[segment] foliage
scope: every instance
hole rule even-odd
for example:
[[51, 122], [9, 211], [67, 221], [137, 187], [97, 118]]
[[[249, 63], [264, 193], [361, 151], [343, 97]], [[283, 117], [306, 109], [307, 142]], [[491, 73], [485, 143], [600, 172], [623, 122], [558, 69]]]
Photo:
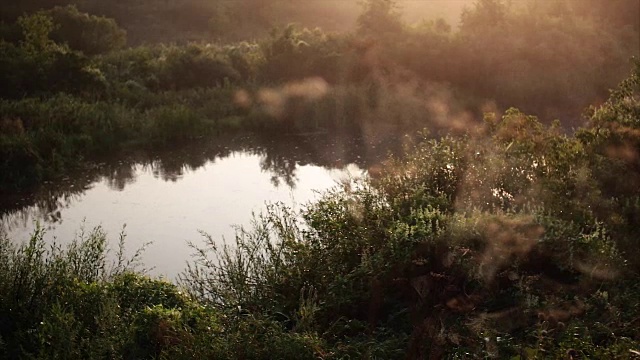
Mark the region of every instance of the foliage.
[[[405, 27], [395, 32], [387, 32], [385, 36], [373, 36], [367, 47], [367, 54], [385, 80], [403, 84], [418, 78], [423, 82], [444, 82], [461, 93], [496, 103], [502, 109], [514, 106], [539, 116], [548, 123], [551, 119], [559, 117], [572, 126], [577, 126], [576, 114], [589, 104], [606, 98], [606, 90], [623, 78], [628, 68], [628, 59], [639, 51], [637, 41], [630, 41], [635, 22], [621, 20], [615, 28], [583, 12], [588, 6], [570, 6], [571, 1], [537, 2], [509, 2], [498, 0], [481, 0], [462, 13], [459, 30], [451, 32], [443, 21], [434, 21], [426, 26]], [[621, 1], [627, 5], [626, 11], [638, 13], [637, 3]], [[383, 20], [378, 20], [374, 29], [383, 29]], [[562, 11], [557, 10], [550, 4], [558, 4]]]
[[[219, 247], [211, 236], [185, 274], [182, 285], [188, 290], [134, 273], [124, 263], [108, 269], [105, 235], [97, 228], [66, 248], [47, 244], [40, 229], [25, 246], [17, 247], [4, 237], [0, 242], [0, 357], [69, 358], [368, 358], [511, 357], [578, 356], [594, 358], [619, 358], [640, 347], [637, 230], [640, 219], [640, 105], [640, 66], [604, 101], [606, 91], [626, 69], [628, 56], [637, 50], [637, 28], [631, 1], [589, 1], [590, 7], [572, 0], [534, 3], [521, 8], [501, 0], [480, 0], [462, 14], [458, 31], [439, 19], [413, 27], [403, 22], [393, 0], [366, 0], [354, 34], [332, 34], [291, 25], [272, 31], [270, 37], [227, 45], [188, 42], [210, 31], [222, 39], [230, 28], [245, 34], [265, 33], [277, 9], [287, 9], [286, 2], [205, 3], [186, 1], [158, 4], [119, 2], [115, 4], [93, 1], [45, 10], [36, 0], [13, 6], [29, 12], [4, 16], [0, 54], [0, 186], [4, 192], [28, 186], [82, 165], [86, 159], [130, 146], [170, 146], [221, 131], [246, 130], [288, 132], [333, 131], [373, 142], [418, 128], [454, 130], [446, 136], [424, 135], [403, 157], [389, 160], [382, 174], [333, 190], [299, 214], [277, 205], [257, 217], [251, 229], [240, 229], [234, 243]], [[589, 110], [587, 125], [568, 136], [557, 123], [547, 126], [529, 111], [543, 116], [574, 114], [588, 102], [603, 102]], [[125, 30], [133, 34], [133, 43], [140, 43], [179, 29], [180, 44], [125, 48]], [[501, 115], [487, 114], [480, 125], [469, 120], [494, 99], [499, 110], [516, 104]], [[164, 18], [171, 26], [144, 28]]]
[[185, 47], [173, 48], [166, 52], [163, 60], [160, 66], [160, 87], [164, 89], [181, 89], [199, 87], [218, 87], [235, 81], [239, 79], [240, 75], [233, 67], [229, 58], [224, 55], [220, 50], [210, 46], [200, 46], [192, 44]]
[[274, 357], [285, 359], [313, 358], [314, 353], [322, 344], [314, 335], [288, 334], [278, 323], [248, 318], [238, 323], [233, 322], [224, 315], [203, 306], [189, 298], [174, 285], [160, 280], [153, 280], [134, 271], [137, 257], [128, 260], [123, 257], [124, 235], [120, 237], [120, 248], [111, 266], [105, 233], [99, 227], [87, 233], [82, 232], [65, 249], [46, 240], [42, 229], [37, 229], [27, 244], [17, 247], [3, 235], [0, 241], [0, 337], [0, 358], [25, 358], [48, 359], [54, 358], [83, 359], [121, 358], [130, 359], [173, 358], [188, 359], [193, 357], [267, 359]]
[[82, 52], [87, 55], [93, 55], [100, 54], [120, 49], [126, 44], [126, 32], [117, 26], [115, 20], [80, 12], [74, 5], [69, 5], [65, 7], [56, 7], [47, 12], [58, 27], [52, 32], [51, 37], [54, 41], [61, 44], [66, 43], [71, 49]]
[[[47, 99], [29, 98], [18, 100], [0, 100], [0, 187], [0, 191], [10, 191], [17, 188], [24, 188], [35, 185], [46, 179], [54, 178], [62, 173], [83, 167], [92, 158], [125, 148], [176, 144], [215, 133], [224, 130], [230, 133], [237, 130], [228, 126], [224, 119], [237, 117], [240, 110], [227, 100], [232, 97], [233, 91], [229, 89], [194, 90], [180, 93], [170, 92], [155, 95], [144, 90], [124, 88], [118, 90], [123, 98], [123, 102], [94, 101], [63, 94], [56, 95]], [[235, 127], [247, 127], [245, 120], [241, 119]]]
[[5, 85], [0, 92], [1, 98], [18, 98], [31, 95], [54, 92], [61, 92], [78, 93], [99, 91], [104, 84], [100, 72], [90, 66], [89, 59], [80, 53], [72, 52], [66, 47], [53, 42], [49, 37], [54, 28], [54, 23], [48, 15], [41, 12], [31, 15], [21, 17], [18, 21], [22, 29], [23, 39], [18, 46], [0, 39], [0, 64], [4, 67], [1, 79]]
[[397, 10], [397, 5], [395, 0], [368, 0], [363, 2], [363, 11], [358, 20], [358, 31], [364, 35], [377, 36], [388, 34], [397, 34], [402, 32], [403, 26], [399, 13]]
[[306, 29], [298, 30], [292, 24], [280, 31], [273, 31], [271, 39], [262, 44], [263, 60], [259, 69], [259, 79], [268, 83], [280, 83], [318, 76], [331, 83], [343, 81], [348, 52], [345, 42], [338, 37], [325, 34], [319, 29], [312, 30]]
[[80, 358], [80, 343], [75, 343], [84, 332], [109, 336], [108, 329], [101, 326], [110, 325], [116, 304], [103, 297], [104, 287], [98, 284], [110, 277], [128, 271], [126, 259], [121, 255], [111, 268], [106, 259], [107, 243], [105, 234], [99, 227], [88, 233], [81, 232], [75, 240], [65, 249], [55, 244], [47, 244], [44, 239], [44, 230], [37, 229], [27, 244], [17, 247], [3, 235], [0, 244], [0, 256], [2, 260], [0, 275], [0, 287], [2, 291], [0, 298], [0, 333], [6, 345], [4, 358], [16, 358], [31, 353], [35, 355], [39, 352], [43, 358], [64, 354], [74, 358]]
[[[612, 91], [609, 100], [600, 106], [591, 108], [589, 126], [579, 131], [577, 136], [588, 149], [590, 154], [589, 161], [593, 171], [593, 176], [602, 192], [602, 196], [607, 200], [595, 207], [602, 218], [615, 225], [612, 236], [621, 239], [626, 239], [621, 245], [624, 250], [632, 254], [637, 246], [632, 234], [636, 231], [634, 226], [640, 219], [640, 207], [638, 189], [640, 185], [640, 169], [637, 164], [640, 154], [640, 105], [637, 100], [640, 92], [640, 64], [636, 61], [634, 69], [630, 77], [623, 81], [618, 88]], [[637, 257], [628, 259], [635, 269], [640, 269]]]
[[19, 101], [0, 100], [0, 111], [3, 115], [0, 124], [0, 153], [2, 153], [0, 183], [7, 187], [29, 185], [60, 171], [79, 165], [78, 161], [88, 154], [96, 154], [111, 149], [117, 142], [126, 140], [129, 134], [136, 131], [136, 125], [133, 121], [131, 112], [121, 107], [103, 103], [88, 103], [67, 95], [60, 95], [44, 101], [30, 97]]
[[[213, 18], [225, 18], [231, 28], [244, 11], [252, 23], [238, 26], [270, 26], [279, 12], [295, 8], [294, 2], [284, 0], [203, 4], [189, 0], [171, 1], [151, 6], [148, 2], [99, 3], [91, 0], [75, 5], [55, 1], [56, 8], [42, 9], [50, 4], [32, 0], [5, 8], [17, 16], [6, 15], [0, 49], [1, 83], [0, 98], [16, 100], [9, 108], [22, 108], [27, 103], [49, 115], [50, 100], [72, 95], [74, 102], [101, 105], [79, 134], [69, 127], [56, 128], [56, 133], [34, 127], [2, 134], [4, 173], [18, 187], [50, 177], [81, 158], [90, 158], [97, 152], [111, 151], [125, 144], [163, 144], [190, 139], [219, 130], [239, 130], [306, 132], [328, 131], [382, 142], [426, 127], [436, 130], [466, 127], [487, 108], [501, 111], [512, 105], [539, 116], [546, 124], [551, 116], [564, 115], [565, 126], [575, 124], [584, 105], [606, 98], [606, 91], [627, 69], [627, 60], [637, 47], [635, 23], [594, 0], [589, 3], [607, 13], [603, 20], [571, 0], [515, 6], [499, 0], [480, 0], [462, 14], [460, 29], [454, 30], [441, 19], [412, 26], [403, 22], [394, 0], [365, 1], [357, 31], [337, 34], [292, 25], [272, 31], [270, 37], [225, 45], [181, 40], [180, 44], [140, 46], [123, 50], [125, 35], [119, 24], [128, 29], [166, 18], [172, 25], [188, 33]], [[125, 114], [132, 119], [122, 125], [92, 128], [101, 118]], [[13, 125], [25, 120], [21, 111], [6, 110], [2, 122]], [[615, 7], [631, 13], [634, 6], [627, 0], [616, 0]], [[116, 109], [116, 115], [101, 115], [108, 105]], [[140, 33], [132, 43], [141, 43]]]
[[[428, 358], [457, 357], [477, 353], [477, 357], [552, 356], [569, 353], [587, 357], [621, 357], [640, 346], [635, 322], [640, 311], [637, 287], [637, 187], [610, 186], [602, 180], [618, 173], [635, 182], [635, 161], [616, 163], [609, 146], [624, 137], [623, 143], [637, 151], [635, 132], [637, 77], [635, 72], [592, 117], [592, 124], [575, 137], [562, 134], [556, 124], [547, 128], [535, 118], [512, 108], [500, 118], [488, 115], [483, 126], [458, 137], [450, 136], [435, 140], [425, 139], [409, 151], [406, 158], [389, 161], [383, 174], [358, 184], [345, 184], [298, 214], [278, 205], [257, 217], [251, 230], [240, 229], [234, 243], [219, 247], [208, 237], [208, 247], [197, 249], [197, 259], [182, 278], [193, 296], [224, 313], [239, 311], [247, 316], [280, 321], [292, 331], [316, 331], [335, 356]], [[613, 167], [602, 165], [605, 156]]]

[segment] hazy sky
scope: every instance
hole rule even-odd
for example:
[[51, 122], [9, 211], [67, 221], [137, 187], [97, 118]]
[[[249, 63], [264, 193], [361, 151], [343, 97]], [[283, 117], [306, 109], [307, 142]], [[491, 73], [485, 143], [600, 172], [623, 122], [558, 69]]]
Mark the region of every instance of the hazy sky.
[[[305, 0], [304, 7], [293, 8], [292, 13], [280, 14], [284, 22], [291, 21], [302, 21], [309, 26], [319, 26], [329, 30], [352, 30], [356, 25], [356, 20], [362, 11], [361, 0]], [[458, 24], [460, 15], [465, 6], [471, 6], [476, 0], [396, 0], [405, 21], [411, 24], [426, 20], [442, 18], [454, 27]], [[313, 14], [313, 18], [308, 17], [309, 13]]]

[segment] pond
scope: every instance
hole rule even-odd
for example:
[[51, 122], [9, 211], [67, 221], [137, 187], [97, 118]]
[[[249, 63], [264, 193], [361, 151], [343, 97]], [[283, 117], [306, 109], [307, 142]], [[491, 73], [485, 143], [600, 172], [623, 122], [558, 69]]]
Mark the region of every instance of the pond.
[[253, 214], [265, 210], [266, 204], [280, 202], [298, 209], [320, 196], [321, 192], [333, 187], [342, 181], [365, 176], [370, 165], [379, 161], [384, 154], [371, 145], [363, 146], [352, 140], [341, 140], [337, 138], [292, 136], [276, 140], [263, 140], [253, 137], [241, 137], [231, 140], [213, 140], [180, 146], [175, 149], [158, 152], [142, 152], [104, 161], [91, 168], [45, 185], [33, 192], [8, 196], [2, 199], [0, 224], [13, 242], [27, 241], [37, 225], [46, 228], [46, 238], [61, 244], [69, 242], [83, 228], [88, 231], [99, 224], [107, 232], [111, 246], [115, 251], [120, 233], [125, 225], [127, 253], [131, 255], [145, 243], [152, 242], [143, 253], [142, 262], [152, 275], [174, 280], [184, 270], [192, 252], [189, 242], [197, 244], [203, 240], [201, 232], [206, 232], [222, 243], [223, 239], [233, 240], [236, 225], [249, 225]]

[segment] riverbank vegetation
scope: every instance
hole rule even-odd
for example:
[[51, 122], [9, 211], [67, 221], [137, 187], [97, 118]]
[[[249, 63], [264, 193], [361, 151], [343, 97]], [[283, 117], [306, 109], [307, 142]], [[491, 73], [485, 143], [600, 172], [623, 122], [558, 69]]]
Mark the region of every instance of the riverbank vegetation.
[[640, 220], [638, 95], [640, 91], [640, 63], [629, 78], [614, 91], [607, 102], [591, 110], [588, 124], [573, 135], [562, 134], [557, 123], [546, 127], [535, 117], [510, 108], [501, 118], [489, 112], [481, 125], [460, 134], [433, 139], [428, 136], [408, 149], [407, 156], [390, 160], [378, 174], [356, 184], [347, 184], [328, 193], [298, 214], [277, 204], [255, 219], [253, 227], [239, 230], [235, 242], [222, 246], [210, 236], [204, 248], [194, 248], [196, 255], [177, 285], [147, 278], [136, 270], [136, 257], [127, 262], [122, 251], [108, 257], [105, 235], [99, 228], [80, 236], [65, 250], [45, 242], [42, 230], [35, 233], [30, 242], [18, 248], [5, 238], [0, 243], [0, 353], [5, 358], [240, 358], [244, 359], [445, 358], [634, 358], [640, 350], [640, 300], [637, 225]]
[[[503, 111], [512, 106], [540, 117], [545, 124], [558, 117], [568, 131], [581, 124], [581, 112], [587, 105], [602, 103], [610, 89], [627, 74], [630, 56], [638, 53], [638, 35], [637, 2], [617, 0], [614, 6], [602, 1], [507, 2], [486, 0], [469, 3], [454, 27], [441, 18], [409, 23], [398, 4], [411, 8], [412, 4], [387, 0], [367, 0], [353, 18], [353, 29], [343, 29], [317, 21], [313, 11], [336, 13], [358, 7], [356, 3], [332, 7], [319, 3], [306, 10], [289, 1], [239, 1], [205, 4], [188, 0], [172, 1], [162, 5], [60, 1], [52, 3], [33, 0], [3, 6], [0, 15], [0, 64], [2, 68], [0, 98], [0, 189], [7, 192], [41, 183], [102, 153], [129, 146], [163, 146], [216, 133], [241, 131], [264, 132], [343, 132], [381, 141], [425, 128], [450, 130], [453, 124], [463, 128], [486, 111]], [[166, 29], [155, 32], [141, 26], [152, 20]], [[300, 25], [276, 26], [285, 20], [300, 21]], [[306, 25], [321, 25], [340, 32], [311, 28]], [[169, 30], [175, 37], [158, 37]], [[171, 13], [172, 21], [160, 21]]]
[[[463, 12], [456, 27], [438, 19], [410, 25], [392, 0], [366, 0], [354, 28], [333, 32], [301, 26], [280, 27], [263, 36], [273, 24], [272, 10], [285, 18], [313, 18], [288, 0], [215, 2], [184, 1], [120, 3], [56, 1], [52, 9], [34, 0], [2, 5], [0, 37], [0, 194], [51, 179], [102, 155], [124, 149], [177, 146], [193, 139], [242, 131], [264, 134], [341, 133], [374, 145], [392, 138], [406, 145], [405, 152], [370, 171], [370, 178], [336, 188], [298, 213], [277, 204], [255, 218], [252, 228], [239, 229], [235, 241], [224, 246], [208, 235], [204, 247], [194, 247], [195, 255], [177, 284], [147, 277], [136, 259], [124, 259], [124, 234], [114, 254], [101, 228], [82, 234], [66, 248], [50, 243], [40, 229], [28, 244], [17, 245], [0, 233], [0, 358], [73, 359], [245, 359], [632, 358], [640, 357], [640, 256], [637, 245], [640, 209], [640, 65], [636, 61], [629, 76], [630, 56], [638, 53], [638, 2], [625, 0], [475, 1]], [[144, 30], [151, 23], [167, 24], [163, 31]], [[160, 43], [170, 31], [172, 43]]]

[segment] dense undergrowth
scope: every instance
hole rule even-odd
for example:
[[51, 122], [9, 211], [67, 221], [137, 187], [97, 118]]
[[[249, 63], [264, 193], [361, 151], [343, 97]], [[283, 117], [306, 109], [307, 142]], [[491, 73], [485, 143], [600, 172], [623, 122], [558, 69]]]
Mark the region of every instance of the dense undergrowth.
[[500, 117], [487, 113], [483, 124], [462, 134], [422, 140], [408, 149], [406, 158], [390, 160], [377, 176], [335, 189], [299, 213], [276, 205], [255, 219], [253, 227], [239, 231], [234, 243], [222, 246], [210, 236], [176, 285], [144, 277], [119, 255], [113, 266], [108, 266], [105, 235], [98, 229], [81, 238], [65, 250], [47, 244], [38, 230], [28, 244], [16, 249], [7, 238], [0, 242], [0, 355], [6, 358], [77, 358], [344, 359], [507, 358], [518, 359], [603, 358], [636, 358], [640, 349], [640, 263], [637, 244], [640, 218], [639, 118], [640, 69], [638, 65], [632, 75], [618, 87], [604, 105], [590, 109], [589, 124], [572, 135], [562, 133], [557, 124], [547, 126], [513, 108]]
[[[275, 323], [267, 320], [249, 319], [240, 323], [233, 322], [224, 314], [203, 303], [190, 298], [175, 285], [164, 281], [151, 279], [137, 272], [137, 256], [126, 260], [123, 255], [123, 235], [117, 256], [109, 256], [106, 235], [99, 227], [90, 232], [81, 234], [65, 249], [57, 245], [51, 245], [44, 240], [44, 231], [37, 229], [28, 244], [16, 247], [4, 236], [0, 241], [0, 290], [0, 359], [28, 358], [49, 359], [141, 359], [178, 357], [183, 358], [235, 358], [243, 352], [250, 353], [249, 358], [284, 358], [311, 357], [313, 353], [312, 345], [319, 340], [302, 335], [287, 333]], [[117, 258], [112, 264], [110, 258]]]

